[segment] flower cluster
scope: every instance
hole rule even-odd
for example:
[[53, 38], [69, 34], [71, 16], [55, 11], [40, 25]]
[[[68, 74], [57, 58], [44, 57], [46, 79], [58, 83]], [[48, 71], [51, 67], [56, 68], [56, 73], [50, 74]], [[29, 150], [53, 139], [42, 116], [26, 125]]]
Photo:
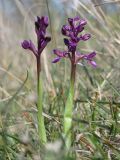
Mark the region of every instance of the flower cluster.
[[50, 37], [46, 37], [46, 28], [47, 28], [49, 23], [48, 18], [47, 16], [42, 16], [44, 17], [39, 18], [41, 17], [37, 17], [37, 21], [35, 23], [35, 29], [37, 36], [37, 40], [38, 46], [36, 50], [36, 48], [32, 41], [30, 40], [24, 40], [21, 45], [23, 45], [21, 46], [25, 49], [28, 49], [32, 51], [35, 56], [38, 57], [40, 56], [43, 50], [51, 39]]
[[58, 56], [51, 62], [55, 63], [61, 60], [61, 58], [68, 58], [70, 59], [72, 63], [76, 64], [81, 60], [87, 60], [87, 62], [88, 62], [94, 67], [96, 67], [96, 63], [97, 62], [93, 61], [93, 59], [96, 55], [96, 53], [94, 52], [87, 54], [83, 54], [77, 51], [75, 50], [77, 50], [77, 46], [79, 42], [79, 41], [83, 40], [81, 41], [87, 41], [90, 37], [91, 39], [91, 35], [89, 33], [82, 35], [83, 34], [79, 35], [79, 33], [81, 33], [84, 29], [84, 28], [87, 23], [88, 22], [84, 19], [81, 19], [81, 18], [77, 16], [78, 17], [72, 18], [68, 18], [68, 21], [69, 25], [65, 25], [63, 26], [61, 31], [63, 35], [68, 37], [69, 38], [64, 38], [64, 42], [68, 49], [66, 50], [68, 51], [62, 51], [58, 49], [53, 50], [53, 53]]

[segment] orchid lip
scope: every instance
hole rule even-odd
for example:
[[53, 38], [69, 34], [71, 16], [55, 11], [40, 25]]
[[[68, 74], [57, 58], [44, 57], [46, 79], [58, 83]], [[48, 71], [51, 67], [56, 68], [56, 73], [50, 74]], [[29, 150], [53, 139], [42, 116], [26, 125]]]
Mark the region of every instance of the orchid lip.
[[56, 57], [52, 62], [52, 63], [56, 63], [60, 61], [61, 58], [60, 57]]

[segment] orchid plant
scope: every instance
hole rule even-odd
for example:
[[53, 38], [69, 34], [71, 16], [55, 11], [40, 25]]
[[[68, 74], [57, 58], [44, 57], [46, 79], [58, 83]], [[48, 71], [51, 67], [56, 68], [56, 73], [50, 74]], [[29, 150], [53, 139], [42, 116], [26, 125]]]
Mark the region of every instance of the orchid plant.
[[[70, 132], [72, 125], [72, 117], [73, 107], [74, 91], [76, 72], [76, 65], [80, 63], [81, 60], [86, 61], [94, 67], [96, 67], [97, 66], [95, 61], [93, 60], [96, 55], [94, 51], [90, 53], [86, 54], [80, 53], [77, 49], [78, 43], [81, 41], [87, 41], [91, 36], [89, 33], [85, 34], [80, 34], [84, 29], [87, 22], [85, 19], [82, 19], [78, 16], [74, 18], [68, 18], [68, 22], [69, 24], [63, 26], [61, 31], [63, 35], [68, 37], [69, 38], [64, 38], [64, 42], [67, 47], [67, 49], [63, 51], [56, 49], [53, 50], [53, 52], [57, 57], [51, 62], [55, 63], [59, 62], [62, 58], [66, 58], [70, 60], [71, 64], [71, 65], [70, 88], [66, 103], [64, 114], [63, 128], [63, 134], [65, 138], [66, 147], [69, 149], [71, 145], [71, 132]], [[40, 141], [43, 144], [47, 142], [46, 133], [44, 122], [44, 118], [42, 114], [43, 109], [42, 100], [42, 88], [40, 75], [41, 71], [41, 54], [43, 50], [51, 39], [50, 37], [46, 36], [46, 30], [49, 24], [48, 17], [46, 16], [42, 16], [44, 17], [37, 17], [37, 21], [35, 23], [35, 29], [37, 36], [37, 49], [34, 44], [31, 40], [24, 40], [21, 45], [24, 49], [28, 49], [33, 52], [36, 58], [37, 66], [37, 92], [38, 96], [37, 103], [38, 115], [37, 113], [38, 123], [38, 130]]]
[[78, 51], [77, 50], [78, 43], [81, 41], [86, 41], [91, 38], [91, 35], [88, 33], [84, 34], [80, 34], [84, 29], [87, 22], [85, 19], [82, 19], [78, 16], [74, 18], [68, 18], [68, 22], [69, 24], [63, 26], [61, 31], [63, 35], [68, 37], [69, 38], [64, 38], [64, 43], [67, 47], [68, 48], [64, 51], [62, 51], [58, 49], [54, 49], [53, 52], [57, 57], [51, 62], [55, 63], [59, 62], [62, 58], [66, 58], [70, 60], [71, 64], [71, 69], [70, 86], [69, 93], [67, 99], [64, 114], [63, 131], [64, 129], [63, 134], [66, 140], [65, 143], [66, 143], [66, 147], [69, 149], [71, 145], [71, 132], [70, 132], [72, 125], [72, 117], [73, 107], [74, 89], [76, 73], [76, 65], [80, 63], [81, 60], [86, 61], [91, 65], [94, 67], [96, 67], [96, 62], [93, 60], [96, 55], [96, 54], [94, 51], [90, 53], [86, 54], [84, 54]]
[[37, 64], [36, 67], [37, 65], [37, 96], [38, 94], [37, 103], [37, 107], [38, 111], [37, 115], [38, 121], [38, 131], [40, 142], [41, 143], [43, 144], [47, 142], [46, 133], [44, 122], [44, 118], [42, 114], [43, 109], [42, 100], [42, 87], [40, 74], [41, 72], [41, 54], [44, 49], [51, 40], [51, 37], [47, 36], [46, 35], [46, 30], [49, 24], [49, 21], [47, 16], [42, 16], [44, 17], [37, 17], [37, 21], [35, 21], [35, 30], [37, 37], [37, 49], [34, 44], [31, 40], [24, 40], [21, 44], [24, 49], [28, 49], [35, 55]]

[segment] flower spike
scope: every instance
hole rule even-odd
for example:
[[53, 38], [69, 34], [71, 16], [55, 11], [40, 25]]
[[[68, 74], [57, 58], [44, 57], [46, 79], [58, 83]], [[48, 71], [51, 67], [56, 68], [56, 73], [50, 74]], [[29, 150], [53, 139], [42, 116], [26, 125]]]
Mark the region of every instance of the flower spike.
[[44, 49], [48, 43], [49, 42], [51, 41], [51, 37], [47, 36], [46, 38], [46, 30], [49, 24], [49, 21], [47, 16], [42, 16], [44, 17], [39, 18], [41, 17], [37, 17], [37, 21], [35, 21], [35, 29], [37, 37], [38, 48], [36, 50], [35, 46], [31, 40], [27, 41], [29, 40], [24, 40], [21, 44], [24, 49], [28, 49], [32, 51], [36, 57], [40, 57], [41, 54]]
[[[97, 66], [95, 62], [95, 61], [91, 60], [96, 56], [96, 53], [94, 52], [87, 54], [80, 54], [79, 56], [75, 53], [79, 52], [77, 50], [78, 43], [82, 40], [82, 41], [86, 41], [90, 39], [91, 38], [91, 34], [89, 33], [83, 34], [85, 35], [79, 34], [84, 30], [86, 23], [87, 25], [87, 21], [84, 19], [82, 19], [78, 16], [74, 17], [76, 18], [68, 18], [68, 23], [70, 24], [63, 25], [62, 29], [61, 30], [62, 34], [67, 37], [69, 38], [64, 38], [64, 43], [67, 47], [67, 50], [65, 51], [67, 54], [71, 62], [71, 57], [75, 57], [73, 58], [72, 59], [72, 60], [74, 64], [79, 64], [77, 63], [81, 60], [88, 60], [86, 61], [94, 67], [96, 67]], [[53, 51], [56, 56], [57, 54], [57, 58], [54, 59], [53, 62], [55, 61], [55, 63], [59, 61], [63, 58], [66, 58], [66, 56], [63, 56], [63, 52], [61, 51], [60, 50], [58, 55], [58, 51], [57, 49]]]

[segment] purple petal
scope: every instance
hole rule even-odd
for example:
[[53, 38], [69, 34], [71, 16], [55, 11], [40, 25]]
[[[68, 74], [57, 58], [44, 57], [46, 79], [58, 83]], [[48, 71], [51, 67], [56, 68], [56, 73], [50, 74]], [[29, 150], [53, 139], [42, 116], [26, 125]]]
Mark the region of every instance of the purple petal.
[[63, 51], [56, 49], [54, 49], [53, 52], [54, 54], [60, 57], [63, 57], [64, 55]]
[[60, 58], [64, 57], [68, 57], [68, 52], [59, 50], [58, 49], [54, 49], [53, 52], [53, 53], [59, 57], [62, 57]]
[[[77, 42], [73, 41], [74, 40], [69, 40], [65, 38], [64, 37], [64, 42], [66, 46], [71, 47], [76, 47], [77, 46]], [[76, 41], [77, 41], [77, 40], [76, 39]]]
[[[77, 45], [77, 42], [76, 42], [72, 40], [69, 41], [69, 46], [74, 47], [78, 46]], [[76, 41], [77, 41], [77, 40], [76, 39]]]
[[70, 25], [73, 29], [76, 27], [76, 23], [78, 22], [78, 24], [80, 20], [81, 20], [79, 16], [74, 17], [76, 18], [68, 18], [68, 21]]
[[48, 17], [46, 16], [42, 16], [44, 17], [39, 18], [41, 17], [37, 17], [37, 21], [35, 23], [35, 29], [38, 37], [42, 34], [39, 32], [44, 32], [44, 35], [46, 33], [46, 29], [49, 23]]
[[49, 41], [50, 42], [51, 41], [51, 37], [45, 37], [45, 38], [40, 41], [39, 40], [39, 45], [38, 50], [40, 56], [41, 53], [47, 45]]
[[76, 28], [77, 33], [79, 33], [83, 31], [84, 29], [84, 27], [80, 25], [79, 24]]
[[56, 63], [60, 61], [61, 58], [60, 57], [56, 57], [52, 62], [52, 63]]
[[38, 15], [37, 18], [37, 20], [35, 22], [35, 30], [37, 34], [41, 34], [38, 32], [40, 32], [41, 24], [41, 19]]
[[72, 28], [68, 25], [63, 25], [62, 29], [68, 31], [72, 30], [70, 29]]
[[76, 51], [75, 54], [77, 57], [83, 55], [78, 51]]
[[68, 18], [69, 25], [70, 24], [73, 28], [73, 18]]
[[80, 21], [80, 25], [84, 26], [85, 24], [86, 26], [87, 22], [85, 19], [81, 19]]
[[69, 31], [70, 33], [71, 27], [68, 25], [63, 25], [62, 30], [61, 31], [63, 35], [68, 36], [69, 36]]
[[69, 40], [65, 38], [64, 37], [64, 41], [65, 45], [69, 46]]
[[72, 42], [77, 43], [79, 42], [79, 37], [76, 36], [71, 32], [69, 35], [71, 39]]
[[30, 42], [28, 40], [24, 40], [21, 44], [21, 46], [25, 49], [29, 49], [30, 45]]
[[79, 21], [80, 19], [79, 15], [78, 17], [77, 15], [76, 17], [72, 19], [75, 21]]
[[49, 20], [47, 16], [43, 16], [42, 18], [41, 16], [41, 24], [42, 22], [44, 26], [45, 25], [47, 27], [49, 23]]
[[77, 63], [82, 59], [84, 59], [84, 55], [79, 52], [76, 52], [75, 57], [75, 64], [79, 64]]
[[90, 37], [91, 39], [91, 34], [86, 34], [80, 37], [83, 41], [87, 41]]
[[63, 35], [67, 35], [67, 32], [64, 27], [63, 29], [62, 27], [61, 32]]
[[35, 23], [37, 25], [41, 28], [42, 27], [45, 25], [47, 27], [49, 23], [49, 21], [48, 16], [42, 16], [41, 18], [38, 16], [37, 15], [37, 19]]
[[91, 52], [93, 53], [88, 54], [87, 59], [91, 59], [95, 57], [96, 56], [96, 52]]
[[89, 61], [89, 62], [95, 69], [97, 66], [97, 65], [95, 61]]
[[34, 54], [35, 55], [39, 54], [37, 52], [37, 50], [34, 45], [32, 41], [31, 40], [27, 41], [29, 40], [24, 40], [21, 44], [24, 49], [28, 49], [32, 51]]

